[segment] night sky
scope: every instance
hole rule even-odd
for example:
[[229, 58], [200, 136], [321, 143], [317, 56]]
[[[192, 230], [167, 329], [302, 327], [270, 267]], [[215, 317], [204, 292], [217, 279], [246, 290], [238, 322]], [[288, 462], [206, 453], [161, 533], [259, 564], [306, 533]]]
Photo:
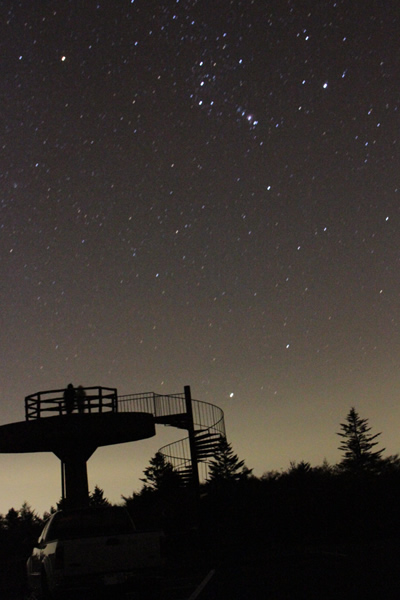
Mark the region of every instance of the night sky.
[[[68, 383], [117, 387], [119, 394], [142, 392], [177, 393], [190, 384], [194, 398], [219, 405], [225, 412], [228, 442], [258, 477], [268, 470], [288, 469], [290, 461], [335, 462], [340, 458], [338, 431], [352, 405], [367, 419], [388, 455], [400, 452], [399, 362], [400, 354], [400, 163], [399, 159], [400, 75], [400, 6], [398, 1], [184, 0], [14, 1], [1, 2], [0, 275], [0, 424], [24, 420], [24, 397], [37, 391], [64, 388]], [[40, 513], [55, 505], [61, 494], [59, 460], [51, 454], [0, 455], [0, 513], [27, 500]], [[90, 488], [98, 484], [112, 502], [141, 488], [138, 478], [160, 446], [184, 436], [182, 431], [161, 427], [151, 440], [98, 450], [88, 464]]]

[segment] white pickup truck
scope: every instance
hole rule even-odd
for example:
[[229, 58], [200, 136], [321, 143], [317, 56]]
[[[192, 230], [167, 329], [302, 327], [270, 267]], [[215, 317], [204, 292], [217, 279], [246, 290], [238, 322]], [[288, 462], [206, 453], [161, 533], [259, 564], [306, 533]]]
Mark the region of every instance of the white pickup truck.
[[76, 592], [87, 592], [106, 589], [134, 591], [136, 589], [145, 593], [158, 590], [162, 568], [162, 532], [138, 532], [124, 507], [88, 508], [55, 512], [47, 522], [27, 563], [27, 577], [28, 587], [32, 594], [45, 600]]

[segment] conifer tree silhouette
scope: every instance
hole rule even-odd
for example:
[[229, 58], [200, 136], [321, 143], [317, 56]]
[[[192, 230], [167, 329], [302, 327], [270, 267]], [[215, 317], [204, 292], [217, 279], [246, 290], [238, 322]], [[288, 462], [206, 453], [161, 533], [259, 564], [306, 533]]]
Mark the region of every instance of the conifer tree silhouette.
[[382, 433], [370, 434], [371, 428], [368, 424], [368, 419], [362, 419], [353, 406], [347, 415], [345, 423], [341, 423], [341, 431], [337, 434], [344, 439], [339, 448], [343, 453], [342, 461], [338, 465], [340, 470], [354, 473], [377, 470], [384, 462], [382, 455], [385, 448], [373, 451], [378, 442], [374, 441]]
[[98, 507], [103, 506], [111, 506], [111, 504], [108, 500], [108, 499], [104, 497], [104, 490], [99, 487], [100, 486], [95, 485], [94, 491], [89, 495], [89, 505]]
[[232, 448], [225, 438], [221, 438], [218, 448], [215, 454], [215, 458], [210, 463], [208, 481], [210, 482], [233, 481], [239, 481], [247, 478], [252, 474], [252, 469], [248, 469], [245, 465], [244, 460], [239, 460], [238, 456], [234, 453]]
[[158, 452], [150, 460], [150, 464], [144, 471], [145, 477], [140, 479], [144, 484], [144, 490], [170, 491], [181, 486], [181, 478], [178, 472], [174, 471], [172, 464], [168, 462], [162, 453]]

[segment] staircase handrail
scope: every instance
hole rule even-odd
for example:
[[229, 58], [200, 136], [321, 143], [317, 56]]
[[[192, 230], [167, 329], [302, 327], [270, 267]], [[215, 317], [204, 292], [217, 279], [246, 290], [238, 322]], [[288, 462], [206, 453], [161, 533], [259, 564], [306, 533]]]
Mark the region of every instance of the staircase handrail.
[[[180, 393], [164, 395], [151, 392], [118, 396], [118, 412], [149, 412], [156, 418], [182, 414], [186, 412], [185, 399], [185, 394]], [[195, 432], [201, 432], [207, 434], [218, 434], [222, 438], [226, 437], [224, 418], [224, 413], [219, 407], [211, 403], [192, 399], [193, 423]], [[161, 447], [159, 451], [172, 465], [175, 470], [182, 471], [191, 467], [190, 444], [188, 436]], [[203, 458], [198, 461], [204, 472], [201, 478], [204, 482], [207, 476], [207, 460]]]
[[[156, 418], [185, 412], [185, 397], [183, 393], [165, 395], [152, 392], [144, 392], [146, 393], [131, 394], [118, 396], [118, 408], [119, 412], [147, 412], [151, 414]], [[212, 428], [216, 429], [221, 435], [225, 435], [224, 412], [217, 406], [208, 402], [192, 399], [193, 415], [194, 426], [196, 430]], [[176, 411], [171, 412], [172, 404]], [[136, 406], [136, 410], [132, 409]]]

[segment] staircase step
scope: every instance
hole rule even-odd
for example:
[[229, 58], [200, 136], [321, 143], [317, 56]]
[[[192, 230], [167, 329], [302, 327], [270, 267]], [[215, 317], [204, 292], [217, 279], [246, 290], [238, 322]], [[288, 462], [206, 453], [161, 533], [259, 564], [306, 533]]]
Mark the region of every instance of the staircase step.
[[180, 475], [191, 474], [192, 474], [192, 468], [190, 467], [184, 467], [186, 468], [177, 469], [177, 471]]
[[178, 471], [178, 472], [180, 476], [182, 484], [185, 485], [189, 483], [193, 480], [193, 475], [191, 470], [189, 471], [184, 471], [186, 472]]
[[220, 443], [220, 441], [219, 439], [209, 438], [204, 438], [200, 440], [197, 440], [195, 437], [195, 443], [197, 447], [200, 447], [209, 445], [213, 445], [214, 447], [218, 447]]
[[197, 457], [198, 461], [203, 461], [203, 459], [208, 458], [214, 458], [215, 456], [215, 452], [213, 451], [209, 451], [205, 452], [201, 452], [197, 454]]
[[195, 437], [197, 440], [206, 439], [210, 439], [214, 438], [219, 440], [221, 438], [221, 434], [220, 433], [211, 431], [207, 429], [206, 430], [202, 429], [204, 430], [198, 430], [193, 433], [195, 433]]
[[205, 445], [207, 446], [197, 447], [196, 450], [197, 455], [198, 455], [206, 453], [212, 453], [213, 455], [217, 453], [217, 449], [219, 449], [214, 445]]
[[199, 440], [195, 438], [195, 443], [197, 448], [198, 447], [213, 445], [215, 447], [219, 446], [220, 441], [219, 439], [209, 438], [204, 438]]
[[197, 458], [198, 460], [203, 459], [207, 457], [210, 458], [214, 458], [215, 456], [215, 451], [211, 449], [208, 450], [200, 451], [197, 452]]

